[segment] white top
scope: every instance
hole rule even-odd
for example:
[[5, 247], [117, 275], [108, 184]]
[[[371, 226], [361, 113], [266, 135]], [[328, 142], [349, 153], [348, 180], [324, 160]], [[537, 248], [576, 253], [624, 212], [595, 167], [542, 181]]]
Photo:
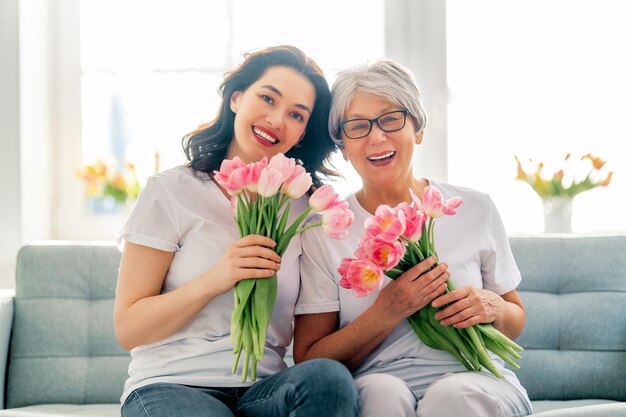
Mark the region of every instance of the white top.
[[[459, 195], [465, 200], [455, 215], [442, 217], [435, 220], [435, 247], [441, 261], [449, 264], [448, 270], [451, 274], [451, 279], [457, 288], [470, 285], [475, 287], [488, 289], [498, 294], [504, 294], [516, 288], [522, 279], [511, 252], [507, 237], [497, 210], [489, 196], [472, 190], [430, 180], [430, 184], [436, 186], [446, 199]], [[363, 222], [372, 215], [361, 206], [355, 196], [351, 195], [347, 200], [355, 215], [354, 223], [349, 229], [349, 239], [340, 241], [327, 239], [317, 228], [304, 232], [302, 237], [303, 253], [301, 257], [301, 288], [295, 314], [309, 314], [339, 311], [340, 329], [347, 325], [372, 305], [378, 296], [378, 290], [364, 297], [357, 297], [349, 290], [339, 286], [340, 275], [336, 271], [343, 257], [353, 257], [358, 245], [358, 240], [364, 233]], [[414, 333], [405, 319], [367, 356], [361, 365], [354, 373], [355, 377], [370, 373], [389, 373], [404, 379], [419, 398], [427, 386], [447, 372], [458, 372], [466, 370], [453, 356], [444, 351], [434, 350], [424, 345]], [[523, 391], [514, 373], [505, 368], [501, 359], [492, 354], [493, 362], [506, 378]], [[384, 286], [391, 280], [386, 276]]]
[[[118, 246], [124, 241], [175, 253], [164, 281], [161, 293], [172, 291], [200, 275], [217, 263], [229, 244], [240, 239], [229, 201], [207, 175], [182, 166], [151, 176], [118, 237]], [[234, 357], [230, 340], [231, 314], [234, 304], [232, 290], [213, 299], [183, 328], [164, 340], [132, 349], [129, 373], [121, 400], [122, 404], [133, 390], [152, 383], [166, 382], [200, 386], [213, 386], [228, 387], [250, 385], [241, 381], [241, 359], [239, 376], [231, 373]], [[274, 312], [268, 329], [263, 360], [257, 364], [257, 378], [268, 376], [287, 368], [283, 358], [292, 338], [292, 320], [299, 289], [299, 256], [301, 252], [300, 235], [296, 235], [282, 257], [281, 268], [278, 274], [278, 290]], [[290, 221], [306, 208], [307, 201], [305, 197], [298, 200], [291, 200]], [[141, 275], [133, 278], [141, 281]]]

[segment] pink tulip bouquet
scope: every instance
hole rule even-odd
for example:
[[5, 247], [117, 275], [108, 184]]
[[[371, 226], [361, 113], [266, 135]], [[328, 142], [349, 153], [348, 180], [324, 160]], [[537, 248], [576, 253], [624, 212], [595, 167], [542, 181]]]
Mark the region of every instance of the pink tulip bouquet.
[[[287, 225], [290, 208], [290, 198], [297, 199], [304, 195], [310, 188], [312, 184], [311, 176], [291, 158], [280, 153], [270, 159], [264, 158], [260, 161], [246, 165], [237, 156], [232, 160], [226, 160], [222, 163], [219, 171], [215, 171], [215, 179], [231, 196], [231, 205], [241, 238], [250, 234], [257, 234], [269, 237], [277, 243], [273, 249], [281, 257], [293, 236], [307, 229], [321, 225], [325, 232], [333, 238], [343, 238], [354, 217], [346, 201], [340, 201], [338, 196], [330, 186], [325, 185], [317, 189], [309, 198], [309, 207], [300, 214], [291, 224]], [[256, 380], [256, 365], [263, 357], [266, 333], [273, 311], [277, 288], [277, 274], [269, 278], [247, 279], [239, 281], [234, 288], [234, 308], [231, 318], [231, 340], [234, 346], [235, 360], [232, 373], [236, 373], [242, 350], [246, 351], [243, 364], [242, 381], [246, 381], [249, 370], [251, 380]], [[304, 227], [300, 226], [312, 210], [321, 214], [321, 221]]]
[[[382, 287], [384, 275], [395, 279], [413, 266], [431, 256], [438, 258], [434, 240], [434, 223], [436, 218], [446, 215], [454, 215], [457, 209], [462, 203], [462, 198], [457, 197], [444, 201], [441, 192], [435, 187], [429, 186], [424, 189], [423, 203], [411, 190], [412, 204], [404, 202], [393, 208], [384, 204], [378, 207], [374, 217], [367, 219], [365, 223], [365, 234], [361, 239], [354, 258], [344, 258], [340, 264], [338, 271], [341, 276], [340, 285], [344, 288], [351, 289], [356, 296], [364, 296]], [[435, 308], [430, 304], [407, 318], [413, 330], [423, 343], [433, 349], [448, 351], [470, 371], [479, 371], [484, 367], [494, 375], [502, 379], [501, 374], [494, 365], [487, 351], [493, 352], [514, 368], [520, 368], [511, 358], [519, 359], [522, 348], [489, 324], [480, 324], [465, 328], [455, 328], [451, 326], [442, 326], [434, 316], [436, 312], [445, 307]], [[446, 293], [454, 290], [454, 284], [448, 279]]]

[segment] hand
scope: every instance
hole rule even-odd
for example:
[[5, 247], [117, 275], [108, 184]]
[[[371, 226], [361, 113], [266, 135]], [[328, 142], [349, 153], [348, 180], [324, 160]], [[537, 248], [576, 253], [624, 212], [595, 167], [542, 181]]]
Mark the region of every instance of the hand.
[[446, 281], [450, 275], [447, 271], [448, 264], [442, 263], [429, 271], [436, 262], [435, 257], [430, 257], [411, 268], [394, 280], [388, 283], [381, 291], [375, 303], [380, 310], [382, 320], [385, 317], [395, 325], [404, 319], [427, 305], [447, 289]]
[[437, 312], [434, 317], [439, 320], [442, 326], [452, 325], [456, 328], [466, 328], [476, 324], [485, 323], [492, 323], [502, 317], [504, 313], [505, 301], [498, 295], [491, 291], [468, 286], [460, 288], [443, 295], [432, 302], [432, 307], [439, 307], [448, 304], [448, 306]]
[[217, 285], [217, 291], [221, 294], [227, 292], [237, 284], [241, 279], [258, 278], [265, 278], [273, 276], [280, 268], [281, 258], [271, 248], [275, 247], [276, 243], [271, 239], [267, 237], [258, 235], [249, 235], [228, 246], [227, 250], [215, 266], [208, 271], [206, 275]]

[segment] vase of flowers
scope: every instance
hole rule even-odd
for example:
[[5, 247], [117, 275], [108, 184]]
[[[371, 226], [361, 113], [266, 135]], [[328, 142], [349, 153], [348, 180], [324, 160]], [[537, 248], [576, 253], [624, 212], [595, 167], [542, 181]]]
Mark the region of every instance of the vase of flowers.
[[552, 197], [546, 197], [542, 198], [544, 218], [544, 233], [571, 233], [571, 228], [572, 206], [573, 198], [566, 196], [554, 196]]
[[141, 188], [140, 184], [137, 178], [134, 165], [130, 163], [127, 163], [123, 172], [119, 172], [111, 169], [102, 160], [98, 160], [92, 165], [81, 166], [76, 175], [85, 182], [85, 193], [90, 199], [89, 207], [93, 213], [112, 213], [116, 212], [121, 208], [128, 208], [137, 198]]
[[517, 156], [515, 156], [517, 164], [517, 179], [529, 184], [542, 200], [544, 215], [544, 233], [571, 233], [571, 223], [573, 200], [575, 196], [585, 191], [598, 187], [608, 186], [611, 181], [613, 172], [606, 172], [605, 167], [606, 161], [591, 154], [584, 155], [577, 161], [572, 161], [569, 152], [565, 158], [564, 166], [549, 177], [543, 175], [544, 164], [528, 160], [535, 167], [531, 170], [525, 171]]

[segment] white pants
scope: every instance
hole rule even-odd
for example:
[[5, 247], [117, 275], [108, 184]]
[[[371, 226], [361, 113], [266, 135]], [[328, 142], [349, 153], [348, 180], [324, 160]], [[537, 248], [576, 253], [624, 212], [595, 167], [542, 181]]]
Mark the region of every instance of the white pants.
[[355, 381], [361, 400], [361, 417], [452, 417], [456, 416], [471, 417], [518, 417], [528, 415], [532, 412], [526, 398], [512, 385], [506, 381], [485, 374], [473, 372], [460, 372], [446, 375], [429, 385], [423, 393], [417, 397], [402, 379], [389, 374], [369, 374], [359, 377]]

